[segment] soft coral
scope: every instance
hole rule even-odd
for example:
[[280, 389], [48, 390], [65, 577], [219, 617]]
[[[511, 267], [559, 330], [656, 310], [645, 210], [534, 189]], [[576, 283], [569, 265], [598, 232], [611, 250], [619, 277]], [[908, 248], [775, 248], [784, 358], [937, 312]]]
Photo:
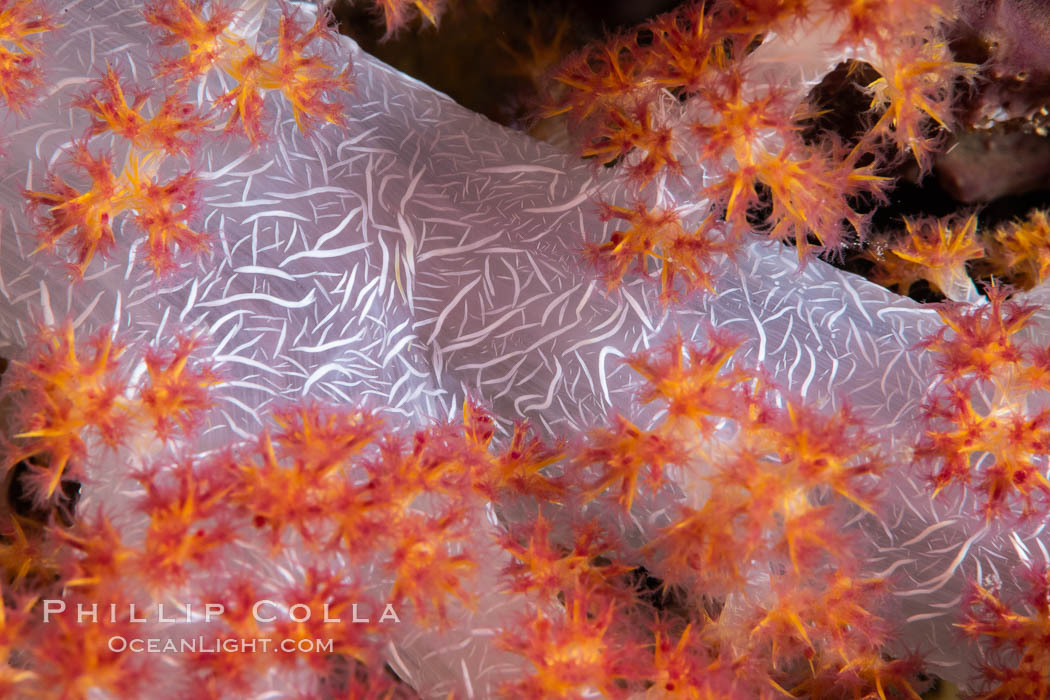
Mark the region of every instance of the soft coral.
[[36, 35], [56, 29], [57, 24], [42, 2], [35, 0], [0, 0], [0, 95], [9, 108], [18, 113], [24, 113], [42, 82], [40, 67], [37, 60], [41, 53], [41, 47]]
[[987, 692], [980, 697], [990, 700], [1007, 700], [1015, 698], [1044, 698], [1050, 696], [1050, 647], [1045, 643], [1050, 631], [1050, 573], [1044, 568], [1029, 566], [1021, 571], [1021, 580], [1028, 585], [1023, 598], [1024, 610], [1010, 602], [999, 587], [973, 584], [964, 602], [965, 620], [959, 626], [968, 637], [988, 640], [998, 655], [993, 657], [980, 669], [988, 685]]
[[46, 456], [46, 466], [39, 472], [34, 495], [42, 502], [52, 496], [67, 470], [81, 477], [87, 450], [87, 440], [94, 436], [110, 447], [118, 446], [125, 438], [131, 420], [124, 392], [127, 383], [120, 357], [124, 349], [107, 328], [79, 344], [71, 321], [59, 327], [42, 327], [32, 345], [30, 356], [21, 366], [20, 376], [12, 385], [12, 389], [24, 391], [25, 422], [17, 437], [25, 441], [17, 447], [19, 453], [26, 456], [38, 454]]
[[68, 184], [58, 176], [52, 176], [50, 184], [52, 192], [25, 191], [25, 195], [31, 208], [46, 207], [46, 218], [41, 218], [38, 236], [41, 242], [38, 249], [54, 249], [64, 238], [73, 255], [75, 269], [81, 276], [96, 253], [106, 254], [116, 243], [112, 226], [116, 217], [128, 207], [129, 190], [126, 182], [114, 173], [112, 155], [93, 155], [83, 142], [74, 145], [71, 155], [71, 163], [74, 169], [85, 174], [92, 184], [82, 191]]
[[686, 228], [678, 212], [663, 208], [651, 208], [641, 201], [630, 207], [603, 205], [602, 218], [624, 222], [625, 226], [618, 227], [607, 242], [588, 245], [586, 254], [600, 272], [610, 290], [618, 286], [629, 271], [633, 270], [645, 275], [649, 274], [650, 261], [661, 261], [661, 301], [667, 303], [676, 298], [681, 290], [676, 287], [676, 280], [682, 280], [686, 291], [712, 288], [714, 270], [718, 262], [731, 250], [714, 221], [707, 220], [692, 231]]

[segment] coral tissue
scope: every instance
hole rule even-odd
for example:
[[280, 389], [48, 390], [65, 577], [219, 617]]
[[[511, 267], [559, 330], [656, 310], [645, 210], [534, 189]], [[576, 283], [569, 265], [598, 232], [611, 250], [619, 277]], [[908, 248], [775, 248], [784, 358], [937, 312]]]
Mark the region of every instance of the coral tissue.
[[[562, 118], [579, 151], [567, 154], [497, 127], [370, 58], [333, 32], [323, 7], [293, 2], [181, 0], [57, 4], [0, 0], [0, 93], [6, 113], [0, 232], [0, 338], [11, 361], [3, 375], [0, 697], [577, 698], [920, 698], [941, 678], [989, 698], [1045, 698], [1050, 690], [1046, 649], [1050, 424], [1046, 315], [1039, 286], [1048, 270], [1044, 211], [978, 236], [978, 213], [905, 218], [902, 237], [869, 240], [872, 208], [889, 201], [900, 168], [927, 173], [955, 121], [954, 101], [979, 69], [954, 57], [946, 28], [958, 8], [937, 0], [722, 0], [687, 4], [567, 57], [552, 73], [545, 115]], [[857, 76], [868, 110], [855, 134], [823, 129], [813, 90], [836, 69]], [[903, 292], [922, 279], [950, 300], [932, 310], [825, 263], [864, 238], [874, 278]], [[442, 2], [375, 2], [390, 36], [414, 18], [437, 25]], [[995, 283], [979, 294], [966, 265], [983, 257], [1034, 289], [1026, 296]]]

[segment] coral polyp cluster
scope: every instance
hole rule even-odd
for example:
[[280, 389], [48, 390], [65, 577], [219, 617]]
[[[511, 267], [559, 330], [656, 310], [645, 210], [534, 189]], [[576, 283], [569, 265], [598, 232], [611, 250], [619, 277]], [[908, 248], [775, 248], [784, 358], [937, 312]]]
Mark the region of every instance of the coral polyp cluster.
[[12, 368], [4, 387], [18, 397], [21, 424], [13, 429], [18, 442], [8, 459], [18, 462], [39, 456], [39, 463], [28, 478], [37, 501], [51, 499], [63, 478], [82, 479], [90, 442], [115, 450], [125, 444], [138, 423], [149, 423], [160, 441], [167, 442], [178, 434], [192, 435], [198, 417], [211, 406], [206, 391], [219, 380], [207, 365], [189, 357], [200, 341], [189, 335], [175, 337], [176, 349], [171, 355], [157, 347], [149, 350], [145, 361], [149, 369], [146, 381], [131, 382], [123, 357], [125, 348], [107, 328], [79, 341], [71, 322], [59, 327], [43, 327], [32, 346], [36, 350], [29, 360]]
[[1001, 591], [999, 582], [974, 586], [964, 601], [965, 621], [959, 626], [967, 636], [977, 639], [987, 638], [992, 651], [980, 670], [987, 687], [982, 696], [991, 700], [1011, 698], [1041, 698], [1050, 693], [1050, 677], [1046, 672], [1050, 661], [1047, 657], [1046, 637], [1050, 623], [1050, 579], [1046, 570], [1030, 564], [1021, 571], [1021, 576], [1029, 583], [1029, 590], [1021, 601], [1007, 601]]
[[406, 27], [414, 17], [421, 16], [425, 22], [436, 26], [445, 6], [444, 0], [375, 0], [374, 4], [377, 11], [381, 15], [386, 30], [383, 38], [390, 38]]
[[[337, 616], [383, 601], [418, 626], [447, 628], [477, 604], [472, 582], [485, 552], [504, 552], [503, 587], [531, 609], [523, 626], [510, 623], [500, 634], [504, 648], [524, 657], [534, 669], [521, 680], [505, 684], [505, 697], [569, 697], [595, 687], [616, 698], [667, 673], [663, 636], [673, 632], [691, 651], [675, 697], [715, 684], [770, 698], [787, 688], [911, 689], [913, 661], [884, 659], [889, 627], [876, 613], [884, 582], [858, 575], [859, 539], [840, 530], [856, 505], [872, 510], [882, 467], [859, 423], [849, 414], [828, 418], [799, 402], [776, 408], [775, 389], [760, 372], [731, 365], [734, 340], [715, 336], [709, 350], [673, 342], [655, 358], [634, 360], [646, 379], [645, 400], [666, 402], [666, 420], [644, 432], [620, 417], [572, 447], [543, 445], [521, 424], [502, 446], [493, 441], [491, 417], [475, 402], [466, 402], [462, 420], [407, 434], [369, 411], [304, 403], [274, 412], [260, 439], [206, 456], [182, 458], [164, 448], [192, 440], [222, 387], [216, 374], [200, 360], [201, 341], [184, 336], [171, 351], [148, 349], [137, 399], [128, 398], [127, 360], [105, 331], [79, 349], [71, 326], [43, 330], [39, 347], [16, 371], [13, 400], [28, 407], [16, 439], [48, 461], [39, 479], [51, 485], [39, 498], [46, 503], [61, 477], [91, 485], [103, 464], [162, 447], [141, 466], [125, 465], [124, 476], [140, 484], [132, 518], [103, 511], [31, 534], [36, 564], [52, 571], [49, 583], [14, 581], [14, 591], [124, 610], [147, 592], [160, 600], [190, 589], [202, 609], [219, 590], [232, 611], [248, 601], [288, 595], [286, 601]], [[609, 531], [600, 517], [602, 503], [630, 512], [632, 501], [664, 488], [673, 474], [707, 502], [682, 511], [656, 540], [641, 549]], [[148, 659], [129, 666], [113, 653], [87, 664], [68, 662], [62, 684], [72, 698], [89, 687], [126, 695], [163, 671]], [[195, 693], [223, 694], [248, 686], [251, 673], [273, 662], [268, 655], [231, 656], [226, 660], [181, 656], [180, 665]], [[28, 619], [31, 659], [76, 658], [101, 637], [125, 634], [132, 620], [120, 616], [85, 637], [67, 619], [57, 628]], [[386, 635], [382, 626], [343, 626], [332, 651], [340, 658], [373, 664]], [[262, 576], [266, 566], [249, 554], [261, 540], [272, 557], [296, 546], [306, 576], [276, 593]], [[244, 617], [205, 630], [228, 639], [269, 634], [305, 639], [334, 634], [329, 626], [293, 630]], [[534, 518], [482, 535], [476, 527], [485, 502], [510, 507], [524, 497], [533, 502]], [[667, 607], [659, 601], [673, 590], [705, 590], [718, 607]], [[323, 679], [335, 672], [331, 664], [305, 654], [280, 663], [305, 664]], [[664, 591], [647, 591], [636, 576], [645, 564], [664, 576]], [[31, 688], [50, 677], [31, 660], [19, 686]], [[50, 412], [61, 409], [67, 418], [60, 426]], [[21, 516], [13, 515], [6, 527], [18, 529]], [[566, 524], [558, 512], [580, 512]]]
[[1037, 308], [1009, 299], [1002, 288], [991, 288], [989, 304], [975, 308], [959, 304], [948, 305], [939, 312], [947, 326], [925, 342], [927, 348], [938, 355], [940, 370], [929, 394], [926, 409], [929, 425], [917, 453], [935, 465], [934, 481], [937, 492], [953, 484], [973, 484], [988, 518], [1020, 510], [1024, 516], [1036, 516], [1045, 511], [1050, 485], [1046, 475], [1046, 456], [1050, 448], [1050, 412], [1038, 402], [1046, 388], [1046, 349], [1024, 339], [1024, 332]]
[[145, 13], [145, 21], [162, 31], [161, 44], [185, 49], [185, 53], [162, 60], [156, 69], [159, 76], [173, 78], [178, 85], [187, 85], [216, 73], [226, 74], [235, 85], [214, 100], [214, 106], [227, 115], [227, 130], [235, 130], [239, 125], [253, 145], [263, 139], [265, 110], [263, 96], [268, 91], [279, 91], [288, 102], [297, 125], [305, 133], [324, 123], [342, 124], [344, 119], [341, 106], [330, 97], [349, 88], [349, 68], [338, 70], [312, 51], [312, 45], [328, 36], [325, 14], [319, 14], [309, 29], [303, 30], [289, 9], [282, 15], [276, 39], [269, 47], [254, 46], [239, 34], [235, 24], [240, 15], [233, 8], [194, 0], [164, 0], [150, 4]]
[[0, 95], [8, 108], [18, 113], [23, 113], [31, 103], [43, 82], [40, 64], [41, 52], [38, 35], [55, 29], [58, 25], [44, 3], [33, 0], [6, 0], [0, 4]]
[[952, 299], [967, 297], [972, 285], [966, 270], [966, 263], [982, 257], [985, 251], [976, 239], [977, 219], [976, 213], [966, 217], [949, 217], [945, 219], [905, 219], [905, 227], [908, 237], [890, 244], [885, 248], [875, 248], [870, 254], [876, 265], [873, 280], [906, 294], [913, 283], [919, 280], [926, 280], [933, 289]]
[[[752, 228], [796, 246], [799, 254], [840, 251], [852, 236], [865, 236], [868, 226], [861, 202], [882, 199], [892, 184], [878, 169], [907, 152], [923, 169], [952, 119], [951, 105], [956, 82], [973, 74], [973, 67], [953, 60], [940, 27], [943, 9], [936, 3], [753, 3], [691, 3], [569, 57], [556, 72], [547, 115], [565, 114], [582, 147], [583, 156], [619, 163], [643, 189], [656, 179], [686, 182], [698, 204], [731, 225], [736, 244]], [[807, 92], [844, 54], [873, 68], [880, 76], [863, 87], [870, 96], [871, 123], [860, 134], [814, 136], [806, 127], [821, 113]], [[695, 256], [696, 267], [707, 268], [708, 229], [699, 229], [691, 237], [702, 253]], [[664, 242], [653, 238], [640, 252], [668, 259]], [[618, 284], [618, 264], [609, 262], [604, 273], [610, 284]], [[794, 73], [779, 69], [788, 60], [798, 66]], [[613, 258], [619, 250], [610, 245], [603, 255]]]
[[[81, 189], [69, 182], [73, 177], [52, 172], [48, 191], [26, 191], [27, 202], [38, 212], [40, 250], [68, 249], [73, 276], [82, 278], [96, 254], [107, 255], [117, 244], [114, 228], [122, 217], [130, 219], [145, 237], [145, 257], [157, 276], [168, 276], [181, 266], [180, 255], [209, 252], [211, 236], [195, 227], [202, 185], [195, 163], [199, 144], [206, 133], [214, 133], [225, 117], [225, 132], [241, 130], [255, 148], [264, 139], [265, 93], [278, 92], [290, 107], [295, 123], [303, 134], [311, 134], [323, 124], [346, 125], [342, 105], [331, 98], [350, 89], [349, 66], [339, 71], [315, 53], [316, 44], [329, 36], [324, 14], [318, 15], [310, 29], [303, 29], [290, 8], [282, 14], [276, 40], [253, 46], [235, 27], [241, 14], [223, 5], [182, 0], [149, 4], [144, 13], [145, 21], [161, 32], [161, 45], [186, 48], [185, 53], [163, 57], [152, 67], [155, 78], [170, 82], [171, 87], [153, 92], [123, 78], [109, 64], [96, 86], [73, 103], [91, 117], [91, 124], [71, 148], [65, 169], [90, 186]], [[226, 91], [201, 108], [183, 97], [193, 89], [208, 89], [209, 81], [224, 83]]]
[[999, 275], [1008, 276], [1018, 286], [1029, 289], [1044, 281], [1050, 272], [1050, 212], [1035, 208], [1023, 219], [1002, 225], [995, 230], [991, 258], [995, 270]]

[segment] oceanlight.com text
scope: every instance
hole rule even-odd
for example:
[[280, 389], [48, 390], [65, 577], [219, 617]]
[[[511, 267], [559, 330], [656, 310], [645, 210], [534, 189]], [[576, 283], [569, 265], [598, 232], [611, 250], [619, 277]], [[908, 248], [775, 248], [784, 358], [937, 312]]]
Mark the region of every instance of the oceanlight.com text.
[[118, 653], [126, 652], [139, 653], [196, 653], [201, 654], [220, 653], [334, 653], [334, 641], [330, 639], [289, 639], [255, 638], [246, 639], [202, 637], [175, 639], [127, 637], [117, 635], [109, 638], [108, 647], [111, 652]]

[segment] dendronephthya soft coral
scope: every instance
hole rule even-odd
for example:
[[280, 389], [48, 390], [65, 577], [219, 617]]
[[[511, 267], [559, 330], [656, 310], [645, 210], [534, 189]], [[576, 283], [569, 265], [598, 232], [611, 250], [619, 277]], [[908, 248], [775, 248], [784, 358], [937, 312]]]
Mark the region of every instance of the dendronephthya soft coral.
[[[69, 695], [233, 697], [286, 691], [326, 697], [914, 697], [923, 669], [965, 683], [981, 647], [959, 645], [961, 623], [974, 639], [994, 638], [999, 625], [1039, 619], [1014, 596], [1027, 580], [1012, 576], [1011, 559], [1039, 571], [1042, 502], [1040, 327], [1024, 307], [998, 297], [983, 311], [950, 305], [937, 314], [815, 260], [798, 271], [804, 249], [829, 248], [865, 220], [851, 194], [878, 197], [887, 186], [865, 156], [878, 144], [924, 160], [938, 122], [947, 122], [950, 78], [969, 70], [948, 59], [929, 3], [721, 3], [654, 20], [653, 44], [675, 58], [657, 80], [629, 62], [657, 52], [629, 41], [575, 68], [602, 72], [600, 85], [647, 80], [657, 96], [647, 109], [593, 99], [600, 121], [592, 157], [623, 155], [633, 183], [491, 125], [355, 52], [357, 93], [317, 87], [342, 74], [350, 42], [299, 41], [322, 38], [306, 9], [261, 12], [256, 36], [247, 15], [190, 2], [151, 6], [158, 34], [143, 33], [141, 8], [114, 2], [70, 9], [75, 34], [55, 37], [54, 95], [44, 96], [39, 124], [20, 125], [9, 151], [14, 174], [1, 192], [11, 218], [30, 233], [31, 220], [20, 216], [23, 187], [38, 208], [34, 241], [3, 228], [0, 328], [9, 345], [23, 345], [12, 398], [28, 397], [11, 458], [35, 459], [17, 483], [38, 494], [36, 511], [16, 498], [5, 515], [3, 561], [13, 590], [1, 624], [5, 651], [25, 639], [3, 679], [24, 689]], [[866, 84], [875, 129], [859, 142], [806, 142], [794, 122], [806, 90], [845, 55], [864, 51], [885, 82]], [[127, 234], [142, 216], [179, 228], [182, 206], [148, 209], [163, 198], [124, 194], [136, 183], [164, 184], [192, 171], [203, 187], [191, 210], [212, 242], [212, 258], [200, 257], [159, 281], [136, 261], [154, 248]], [[74, 286], [48, 256], [30, 255], [49, 231], [78, 232], [90, 247], [70, 246], [84, 276]], [[663, 130], [659, 119], [686, 112], [692, 127], [670, 138], [602, 140], [626, 120]], [[75, 477], [84, 487], [76, 518], [46, 522], [52, 481]], [[139, 97], [159, 36], [180, 97]], [[158, 143], [152, 126], [228, 108], [220, 120]], [[990, 428], [961, 461], [948, 450], [959, 416]], [[163, 652], [113, 651], [110, 640], [156, 635]], [[631, 265], [673, 262], [663, 288], [648, 286]], [[74, 142], [103, 185], [51, 154]], [[273, 115], [264, 140], [223, 134], [231, 122], [239, 131], [263, 113]], [[988, 422], [1006, 414], [1029, 437], [1022, 450]], [[263, 637], [293, 642], [292, 652], [244, 650], [240, 642]], [[347, 118], [309, 119], [303, 104], [337, 104]], [[742, 235], [756, 225], [799, 249], [784, 250]], [[716, 292], [672, 306], [676, 282]], [[579, 248], [605, 259], [606, 285], [589, 271]], [[162, 649], [204, 635], [217, 652]], [[681, 133], [706, 149], [699, 164], [675, 139]], [[77, 605], [98, 605], [98, 622], [77, 620]]]
[[[876, 168], [898, 153], [911, 155], [923, 170], [929, 167], [930, 155], [952, 120], [952, 98], [956, 80], [972, 75], [974, 67], [952, 59], [941, 22], [950, 9], [935, 2], [884, 1], [879, 3], [807, 2], [794, 4], [717, 2], [689, 3], [630, 32], [578, 52], [556, 71], [548, 115], [565, 114], [583, 145], [582, 154], [610, 163], [621, 159], [626, 170], [644, 190], [654, 178], [684, 180], [696, 192], [693, 207], [709, 209], [731, 223], [737, 238], [751, 228], [796, 245], [801, 259], [810, 250], [834, 254], [852, 237], [866, 235], [868, 223], [857, 202], [884, 196], [891, 183]], [[835, 135], [804, 136], [804, 124], [820, 113], [808, 100], [807, 92], [844, 59], [867, 62], [881, 76], [862, 88], [870, 95], [871, 124], [848, 145]], [[645, 252], [667, 259], [666, 244], [653, 238]], [[703, 227], [691, 235], [709, 239], [713, 232]]]

